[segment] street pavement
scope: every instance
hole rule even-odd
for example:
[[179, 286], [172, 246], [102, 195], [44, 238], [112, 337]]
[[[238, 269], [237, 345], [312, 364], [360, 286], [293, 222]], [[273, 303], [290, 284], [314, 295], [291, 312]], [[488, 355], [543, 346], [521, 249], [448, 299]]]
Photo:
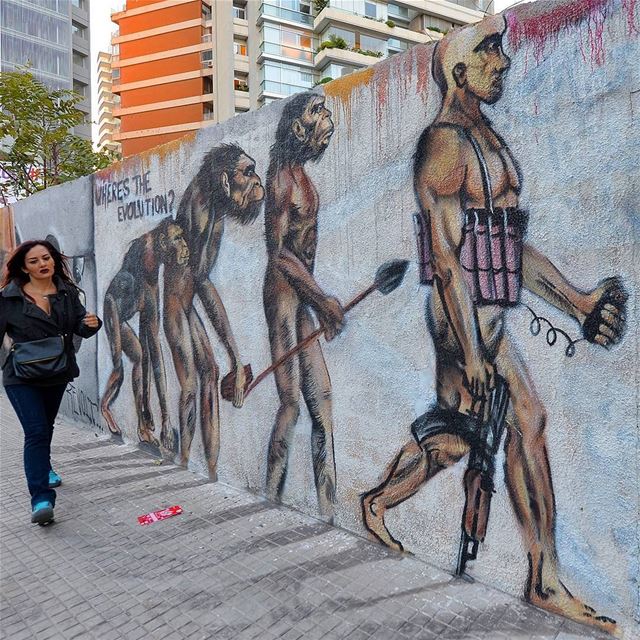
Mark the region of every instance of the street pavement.
[[[580, 638], [610, 638], [584, 627], [539, 611], [521, 601], [481, 584], [463, 582], [414, 558], [400, 555], [352, 534], [221, 483], [213, 484], [187, 470], [165, 463], [134, 447], [119, 445], [63, 418], [56, 426], [53, 450], [54, 466], [62, 476], [54, 525], [43, 527], [30, 524], [28, 494], [22, 468], [22, 431], [4, 393], [0, 391], [0, 637], [10, 640], [133, 639], [296, 639], [403, 640], [409, 639], [476, 640], [572, 640]], [[137, 516], [171, 505], [182, 505], [183, 514], [145, 526], [138, 525]]]

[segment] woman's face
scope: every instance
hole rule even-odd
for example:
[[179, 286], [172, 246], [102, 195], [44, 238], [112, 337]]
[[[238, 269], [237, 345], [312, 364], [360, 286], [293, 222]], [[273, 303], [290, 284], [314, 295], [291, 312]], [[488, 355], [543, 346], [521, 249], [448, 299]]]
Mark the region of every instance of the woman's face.
[[29, 276], [31, 280], [47, 280], [53, 277], [55, 265], [54, 260], [47, 248], [41, 245], [36, 245], [27, 252], [25, 256], [25, 262], [23, 270]]

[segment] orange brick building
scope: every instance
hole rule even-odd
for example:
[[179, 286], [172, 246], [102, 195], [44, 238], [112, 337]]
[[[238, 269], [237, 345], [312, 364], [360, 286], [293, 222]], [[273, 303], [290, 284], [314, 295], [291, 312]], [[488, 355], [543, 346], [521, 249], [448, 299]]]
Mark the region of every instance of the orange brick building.
[[[111, 16], [120, 29], [112, 39], [112, 43], [118, 50], [118, 54], [113, 56], [112, 65], [114, 72], [113, 93], [120, 96], [120, 103], [113, 114], [121, 119], [120, 132], [113, 137], [121, 142], [123, 155], [129, 156], [177, 138], [190, 131], [214, 124], [233, 115], [233, 65], [227, 70], [221, 66], [214, 73], [212, 61], [217, 48], [233, 49], [233, 25], [230, 7], [220, 13], [228, 16], [228, 20], [213, 15], [216, 9], [224, 9], [225, 1], [213, 2], [205, 0], [127, 0], [126, 9]], [[227, 104], [217, 96], [227, 97]]]

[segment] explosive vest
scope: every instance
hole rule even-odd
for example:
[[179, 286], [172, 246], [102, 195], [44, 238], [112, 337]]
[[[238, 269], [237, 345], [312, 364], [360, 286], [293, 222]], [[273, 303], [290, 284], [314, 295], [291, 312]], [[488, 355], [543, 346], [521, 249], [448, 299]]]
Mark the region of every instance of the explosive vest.
[[[434, 126], [453, 128], [469, 141], [478, 160], [482, 181], [485, 208], [468, 208], [464, 212], [461, 240], [456, 251], [466, 285], [476, 306], [491, 305], [511, 306], [518, 303], [522, 284], [522, 252], [527, 223], [527, 213], [516, 207], [494, 207], [489, 171], [479, 143], [468, 129], [451, 123], [442, 123]], [[421, 212], [415, 215], [421, 284], [433, 285], [434, 277], [433, 256], [429, 216]], [[501, 145], [510, 153], [507, 146], [501, 138], [497, 136]]]

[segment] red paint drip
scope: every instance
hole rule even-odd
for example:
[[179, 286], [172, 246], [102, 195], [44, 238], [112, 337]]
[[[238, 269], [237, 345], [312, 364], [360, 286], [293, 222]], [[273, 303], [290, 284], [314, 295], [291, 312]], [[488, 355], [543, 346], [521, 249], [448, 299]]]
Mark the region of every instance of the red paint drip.
[[391, 66], [390, 62], [384, 63], [376, 66], [373, 84], [374, 93], [375, 93], [376, 122], [379, 132], [381, 129], [383, 116], [389, 101], [389, 86], [390, 68]]
[[[520, 19], [517, 10], [507, 12], [507, 19], [509, 42], [513, 50], [517, 51], [526, 43], [532, 43], [535, 58], [538, 63], [543, 56], [549, 42], [556, 44], [561, 33], [586, 20], [588, 25], [588, 38], [591, 54], [592, 64], [600, 65], [604, 63], [605, 55], [603, 43], [603, 35], [607, 9], [612, 0], [571, 0], [555, 7], [549, 12]], [[626, 2], [635, 3], [636, 0], [626, 0]]]
[[428, 96], [428, 88], [431, 76], [431, 69], [432, 47], [425, 45], [416, 45], [411, 50], [414, 54], [416, 62], [417, 78], [417, 86], [416, 88], [424, 103], [426, 104]]
[[622, 6], [625, 11], [627, 18], [628, 35], [635, 35], [640, 34], [640, 30], [636, 23], [636, 12], [637, 0], [622, 0]]

